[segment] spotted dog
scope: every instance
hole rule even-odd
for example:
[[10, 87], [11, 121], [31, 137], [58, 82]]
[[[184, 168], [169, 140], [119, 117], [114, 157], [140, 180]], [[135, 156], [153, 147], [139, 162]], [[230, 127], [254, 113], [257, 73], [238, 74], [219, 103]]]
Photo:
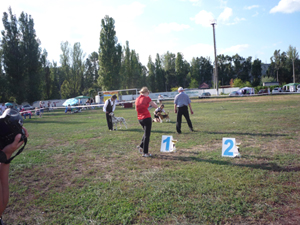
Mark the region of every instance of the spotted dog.
[[161, 124], [165, 118], [166, 122], [170, 122], [169, 113], [168, 111], [166, 115], [160, 114], [162, 113], [157, 113], [157, 115], [159, 116], [159, 120]]
[[124, 118], [122, 117], [115, 117], [114, 113], [112, 112], [109, 114], [112, 118], [113, 128], [114, 126], [117, 131], [117, 126], [118, 122], [120, 124], [120, 128], [122, 128], [122, 122], [125, 126], [127, 130], [127, 124]]

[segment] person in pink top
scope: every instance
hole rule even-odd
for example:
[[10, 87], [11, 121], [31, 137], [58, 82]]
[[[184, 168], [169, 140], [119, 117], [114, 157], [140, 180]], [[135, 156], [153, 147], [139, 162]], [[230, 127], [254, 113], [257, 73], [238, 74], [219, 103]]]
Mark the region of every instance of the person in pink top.
[[151, 115], [148, 109], [150, 104], [153, 108], [157, 108], [158, 107], [156, 103], [152, 101], [150, 97], [149, 96], [149, 91], [147, 87], [143, 87], [139, 92], [140, 92], [140, 96], [136, 99], [135, 103], [137, 114], [137, 115], [139, 122], [143, 128], [144, 132], [144, 134], [141, 143], [137, 146], [141, 154], [142, 153], [143, 153], [142, 157], [148, 157], [153, 156], [148, 152], [150, 137], [152, 124], [152, 120]]

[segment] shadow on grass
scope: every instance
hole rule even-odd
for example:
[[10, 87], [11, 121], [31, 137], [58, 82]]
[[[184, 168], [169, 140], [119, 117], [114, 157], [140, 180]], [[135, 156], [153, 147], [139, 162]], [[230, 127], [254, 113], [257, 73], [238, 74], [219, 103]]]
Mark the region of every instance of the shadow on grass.
[[[142, 133], [144, 132], [142, 128], [140, 129], [118, 129], [118, 130], [130, 132], [138, 132]], [[166, 133], [173, 134], [177, 132], [174, 131], [169, 131], [155, 130], [151, 130], [151, 133]]]
[[52, 123], [67, 124], [84, 124], [84, 122], [80, 122], [74, 121], [72, 119], [72, 121], [54, 120], [48, 121], [50, 120], [44, 120], [41, 119], [37, 120], [25, 120], [24, 124], [25, 124], [26, 127], [26, 123], [30, 123], [35, 124], [33, 123], [42, 124]]
[[260, 169], [272, 171], [277, 172], [296, 172], [300, 171], [300, 166], [292, 167], [282, 167], [278, 165], [275, 163], [271, 163], [251, 164], [235, 164], [230, 162], [218, 160], [207, 159], [203, 159], [195, 157], [189, 157], [165, 155], [160, 155], [153, 157], [156, 158], [168, 160], [190, 161], [202, 162], [206, 162], [219, 165], [223, 165], [239, 167], [245, 167], [255, 169]]
[[222, 134], [229, 135], [227, 134], [238, 135], [248, 135], [257, 136], [270, 137], [285, 136], [289, 136], [285, 134], [281, 134], [265, 133], [253, 133], [245, 132], [247, 133], [237, 132], [209, 132], [203, 131], [203, 133], [212, 134]]

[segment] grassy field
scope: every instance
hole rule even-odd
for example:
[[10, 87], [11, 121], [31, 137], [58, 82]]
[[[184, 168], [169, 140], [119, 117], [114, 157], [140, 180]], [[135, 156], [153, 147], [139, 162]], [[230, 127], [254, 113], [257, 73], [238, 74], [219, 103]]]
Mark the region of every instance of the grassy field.
[[[30, 135], [25, 151], [11, 163], [10, 180], [10, 202], [2, 217], [7, 224], [162, 224], [300, 224], [300, 152], [299, 148], [300, 102], [300, 95], [287, 95], [285, 96], [270, 96], [216, 99], [192, 100], [192, 106], [195, 113], [191, 117], [195, 132], [190, 132], [185, 120], [182, 125], [182, 134], [178, 135], [175, 128], [176, 118], [171, 100], [165, 104], [166, 111], [170, 111], [171, 123], [153, 123], [149, 151], [154, 154], [154, 158], [143, 158], [137, 151], [136, 147], [140, 142], [143, 132], [138, 122], [134, 109], [117, 108], [115, 114], [126, 119], [129, 128], [108, 132], [105, 116], [102, 110], [89, 110], [76, 114], [65, 114], [61, 111], [45, 113], [43, 117], [24, 121]], [[221, 157], [222, 137], [233, 137], [240, 143], [241, 158], [229, 158]], [[161, 135], [171, 135], [178, 140], [176, 153], [160, 153]]]

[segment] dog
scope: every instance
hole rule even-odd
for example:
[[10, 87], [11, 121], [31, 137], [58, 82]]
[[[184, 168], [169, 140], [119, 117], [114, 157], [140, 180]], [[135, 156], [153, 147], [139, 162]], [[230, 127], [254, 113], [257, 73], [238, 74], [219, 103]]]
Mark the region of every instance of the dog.
[[122, 117], [115, 117], [114, 113], [112, 112], [108, 115], [110, 115], [112, 119], [113, 126], [113, 128], [114, 126], [116, 131], [117, 129], [118, 122], [120, 124], [120, 128], [122, 128], [122, 122], [125, 126], [127, 130], [127, 124], [124, 118]]
[[167, 114], [164, 115], [159, 112], [158, 114], [157, 112], [157, 114], [159, 118], [160, 123], [162, 123], [165, 118], [166, 122], [170, 122], [169, 113], [168, 111]]

